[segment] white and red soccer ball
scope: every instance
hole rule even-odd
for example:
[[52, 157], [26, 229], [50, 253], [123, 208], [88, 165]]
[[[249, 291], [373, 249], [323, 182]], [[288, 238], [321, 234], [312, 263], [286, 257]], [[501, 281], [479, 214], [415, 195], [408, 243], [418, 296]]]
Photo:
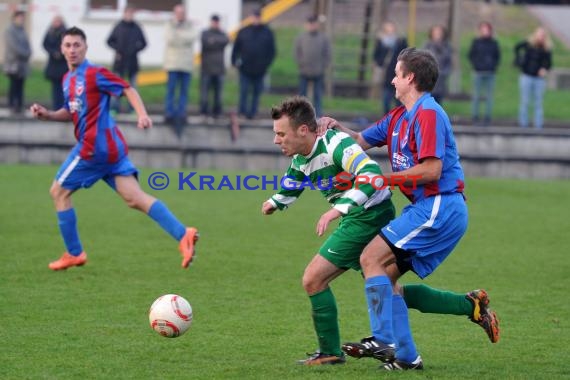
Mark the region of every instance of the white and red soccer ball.
[[150, 308], [149, 315], [149, 321], [152, 328], [162, 336], [172, 338], [177, 337], [185, 333], [189, 328], [192, 322], [193, 315], [192, 308], [189, 302], [181, 296], [173, 294], [167, 294], [160, 297], [154, 301]]

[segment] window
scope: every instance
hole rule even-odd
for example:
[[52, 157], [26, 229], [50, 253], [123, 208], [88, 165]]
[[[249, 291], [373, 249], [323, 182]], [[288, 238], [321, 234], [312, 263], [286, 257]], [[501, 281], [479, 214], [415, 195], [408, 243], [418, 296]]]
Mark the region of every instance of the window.
[[117, 19], [121, 17], [124, 10], [127, 6], [133, 6], [138, 10], [136, 18], [139, 19], [168, 19], [174, 6], [184, 2], [180, 0], [118, 0], [90, 0], [87, 15], [89, 18], [102, 19], [108, 19], [110, 18]]
[[93, 0], [89, 2], [90, 4], [90, 10], [117, 10], [118, 8], [118, 1], [116, 0]]
[[159, 0], [161, 1], [153, 0], [128, 0], [128, 5], [133, 6], [137, 9], [143, 10], [154, 11], [164, 11], [171, 12], [175, 5], [182, 3], [180, 0]]

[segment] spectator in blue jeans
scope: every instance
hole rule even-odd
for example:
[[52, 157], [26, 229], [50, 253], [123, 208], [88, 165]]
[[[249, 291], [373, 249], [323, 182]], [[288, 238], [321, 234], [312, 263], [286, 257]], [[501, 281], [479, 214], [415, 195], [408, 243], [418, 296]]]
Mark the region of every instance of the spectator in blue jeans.
[[255, 10], [251, 17], [251, 24], [245, 27], [239, 31], [234, 44], [231, 57], [232, 65], [238, 69], [239, 73], [239, 103], [238, 110], [241, 115], [249, 119], [253, 119], [256, 115], [258, 110], [259, 99], [263, 89], [263, 80], [268, 70], [276, 55], [276, 51], [274, 35], [270, 28], [261, 22], [261, 11]]
[[[478, 27], [478, 37], [473, 40], [468, 55], [468, 57], [473, 69], [472, 119], [474, 124], [488, 125], [491, 120], [496, 71], [500, 61], [500, 50], [498, 42], [493, 36], [493, 27], [488, 21], [482, 21]], [[485, 110], [483, 120], [479, 117], [480, 100], [485, 99]]]
[[[165, 104], [165, 122], [170, 125], [174, 126], [177, 134], [180, 138], [183, 128], [186, 123], [186, 108], [188, 101], [188, 92], [191, 82], [194, 57], [194, 44], [197, 34], [191, 22], [187, 21], [185, 7], [179, 3], [173, 9], [173, 20], [169, 21], [166, 27], [164, 68], [168, 74]], [[178, 89], [178, 98], [175, 96]]]
[[[212, 15], [211, 20], [210, 27], [202, 32], [201, 37], [201, 44], [202, 48], [201, 57], [202, 59], [200, 77], [200, 113], [205, 117], [211, 117], [215, 118], [219, 117], [222, 111], [222, 93], [225, 70], [224, 55], [225, 48], [229, 42], [228, 36], [220, 27], [220, 19], [218, 15]], [[213, 93], [213, 104], [211, 109], [209, 105], [209, 99], [210, 89]]]
[[529, 126], [528, 108], [531, 98], [534, 103], [534, 127], [538, 129], [543, 128], [543, 99], [546, 83], [545, 78], [552, 65], [552, 42], [548, 33], [544, 28], [538, 27], [528, 39], [517, 44], [514, 49], [515, 53], [515, 64], [521, 71], [519, 78], [520, 97], [519, 112], [519, 125], [525, 128]]
[[327, 36], [319, 30], [318, 16], [314, 15], [308, 18], [305, 27], [306, 31], [298, 36], [295, 41], [295, 59], [298, 66], [300, 79], [299, 86], [299, 94], [307, 97], [309, 84], [312, 83], [313, 103], [317, 117], [322, 116], [322, 98], [324, 86], [324, 78], [325, 72], [330, 63], [331, 57], [331, 45]]

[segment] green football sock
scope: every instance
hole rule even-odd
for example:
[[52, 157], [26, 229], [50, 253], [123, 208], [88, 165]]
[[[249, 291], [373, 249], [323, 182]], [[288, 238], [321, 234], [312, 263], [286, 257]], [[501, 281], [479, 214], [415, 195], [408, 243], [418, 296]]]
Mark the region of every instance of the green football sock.
[[312, 308], [312, 316], [318, 340], [320, 351], [325, 354], [338, 355], [342, 354], [340, 347], [340, 336], [337, 313], [337, 308], [335, 298], [329, 287], [321, 292], [310, 296]]
[[457, 293], [435, 289], [423, 284], [408, 284], [403, 286], [404, 300], [409, 308], [418, 310], [423, 313], [450, 314], [471, 316], [473, 312], [473, 304], [465, 296], [465, 294]]

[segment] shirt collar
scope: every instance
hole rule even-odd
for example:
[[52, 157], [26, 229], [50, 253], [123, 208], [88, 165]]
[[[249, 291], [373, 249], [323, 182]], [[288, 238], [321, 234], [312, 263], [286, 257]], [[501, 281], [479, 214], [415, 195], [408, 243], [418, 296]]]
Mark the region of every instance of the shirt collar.
[[404, 113], [404, 117], [407, 122], [411, 121], [410, 120], [415, 114], [420, 105], [426, 98], [431, 97], [431, 93], [427, 92], [426, 92], [419, 98], [418, 99], [410, 111], [405, 110], [407, 111]]

